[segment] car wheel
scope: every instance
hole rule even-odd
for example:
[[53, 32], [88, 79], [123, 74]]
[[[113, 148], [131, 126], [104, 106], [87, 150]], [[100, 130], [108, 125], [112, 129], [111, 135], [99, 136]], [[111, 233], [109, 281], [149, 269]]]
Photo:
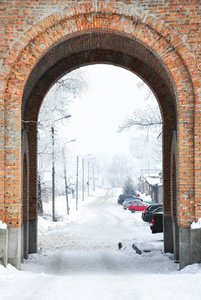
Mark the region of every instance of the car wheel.
[[135, 209], [133, 209], [132, 208], [131, 213], [135, 213]]

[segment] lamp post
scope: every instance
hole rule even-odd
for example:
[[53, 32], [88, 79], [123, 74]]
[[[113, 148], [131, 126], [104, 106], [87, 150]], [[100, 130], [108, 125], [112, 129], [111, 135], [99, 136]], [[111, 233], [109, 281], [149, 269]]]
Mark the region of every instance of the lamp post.
[[71, 115], [68, 115], [53, 121], [51, 126], [52, 142], [52, 220], [53, 222], [56, 221], [55, 216], [55, 165], [54, 148], [54, 123], [63, 119], [65, 119], [71, 117]]
[[[63, 155], [64, 167], [64, 171], [65, 187], [66, 201], [67, 211], [67, 215], [69, 215], [69, 210], [68, 195], [68, 188], [67, 177], [66, 166], [65, 162], [66, 160], [65, 156], [64, 147], [63, 148]], [[76, 139], [72, 139], [74, 140], [71, 140], [65, 143], [65, 144], [76, 141]]]
[[84, 201], [84, 158], [91, 155], [92, 154], [88, 154], [84, 156], [82, 156], [82, 155], [77, 155], [77, 166], [76, 171], [77, 169], [76, 174], [76, 211], [78, 208], [78, 174], [79, 160], [79, 156], [82, 158], [82, 201]]

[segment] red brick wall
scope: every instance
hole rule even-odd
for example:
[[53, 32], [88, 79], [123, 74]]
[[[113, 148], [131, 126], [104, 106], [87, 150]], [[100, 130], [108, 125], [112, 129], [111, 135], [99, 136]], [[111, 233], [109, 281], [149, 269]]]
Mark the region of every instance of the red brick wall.
[[[3, 33], [0, 50], [0, 62], [1, 66], [0, 77], [0, 146], [5, 147], [5, 151], [0, 151], [0, 218], [4, 220], [11, 226], [19, 226], [21, 195], [21, 162], [20, 158], [21, 150], [21, 108], [23, 118], [36, 120], [42, 98], [51, 84], [62, 74], [81, 65], [97, 62], [107, 62], [125, 67], [135, 72], [149, 84], [157, 96], [163, 114], [164, 124], [164, 144], [163, 148], [164, 164], [164, 172], [165, 212], [166, 216], [171, 216], [171, 192], [170, 188], [171, 168], [171, 157], [170, 153], [173, 130], [177, 129], [177, 157], [176, 161], [177, 179], [178, 225], [183, 226], [189, 226], [189, 222], [201, 216], [200, 207], [201, 192], [200, 177], [200, 156], [201, 152], [200, 141], [200, 88], [201, 40], [200, 27], [201, 5], [193, 1], [157, 1], [153, 0], [145, 1], [78, 1], [73, 5], [75, 1], [24, 1], [0, 1], [0, 27]], [[30, 214], [36, 219], [36, 134], [33, 127], [29, 135], [29, 144], [33, 146], [32, 153], [33, 157], [32, 161], [30, 181]]]

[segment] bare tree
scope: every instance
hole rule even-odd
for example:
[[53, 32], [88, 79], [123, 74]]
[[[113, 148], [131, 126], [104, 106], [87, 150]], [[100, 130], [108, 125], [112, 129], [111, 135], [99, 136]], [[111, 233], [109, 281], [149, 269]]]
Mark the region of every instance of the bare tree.
[[[152, 131], [160, 133], [161, 132], [162, 124], [162, 120], [160, 111], [158, 106], [147, 104], [144, 109], [139, 109], [135, 111], [129, 116], [126, 117], [126, 118], [118, 128], [117, 132], [123, 132], [121, 131], [127, 130], [133, 126], [137, 126], [137, 129], [142, 130], [147, 130], [147, 132]], [[146, 102], [151, 99], [155, 97], [151, 90], [143, 81], [139, 81], [136, 85], [137, 85], [138, 89], [146, 89], [146, 96], [144, 97], [144, 101]]]
[[[134, 111], [131, 115], [126, 117], [126, 118], [118, 128], [116, 131], [120, 133], [129, 129], [134, 126], [139, 130], [146, 130], [147, 135], [146, 136], [147, 142], [149, 139], [149, 134], [150, 132], [155, 133], [157, 133], [157, 137], [155, 145], [153, 150], [157, 154], [157, 158], [158, 162], [161, 162], [162, 158], [161, 148], [162, 144], [162, 119], [160, 110], [158, 105], [152, 104], [147, 104], [144, 109], [138, 109]], [[144, 88], [146, 89], [146, 96], [144, 97], [144, 101], [146, 102], [151, 101], [154, 96], [151, 90], [147, 87], [143, 81], [141, 81], [136, 84], [139, 89]]]
[[42, 130], [44, 131], [47, 126], [47, 124], [51, 125], [54, 120], [60, 118], [69, 114], [69, 104], [79, 98], [79, 96], [85, 92], [87, 88], [87, 84], [86, 80], [84, 76], [84, 72], [79, 69], [66, 75], [55, 83], [46, 96], [44, 100], [40, 109], [39, 120], [39, 124], [42, 124]]
[[161, 131], [162, 124], [162, 120], [159, 108], [156, 106], [147, 105], [144, 110], [138, 110], [134, 111], [131, 115], [126, 117], [126, 118], [123, 122], [118, 128], [118, 132], [121, 132], [130, 128], [133, 126], [137, 126], [137, 129], [144, 130], [144, 129], [149, 130], [157, 131]]
[[[86, 91], [87, 87], [87, 83], [85, 77], [84, 72], [79, 69], [66, 75], [55, 83], [46, 96], [41, 106], [40, 111], [38, 122], [38, 160], [39, 164], [38, 168], [39, 172], [40, 184], [39, 190], [41, 189], [42, 196], [47, 195], [47, 191], [50, 191], [51, 181], [51, 166], [50, 162], [52, 153], [51, 126], [55, 120], [60, 119], [70, 114], [70, 105], [73, 101], [78, 100], [80, 96]], [[57, 165], [58, 169], [62, 169], [64, 165], [60, 165], [64, 162], [60, 159], [62, 145], [57, 141], [58, 133], [59, 132], [55, 131], [55, 162]], [[59, 126], [65, 126], [67, 120], [61, 120]], [[63, 178], [58, 181], [64, 184]], [[63, 176], [62, 172], [58, 173]]]

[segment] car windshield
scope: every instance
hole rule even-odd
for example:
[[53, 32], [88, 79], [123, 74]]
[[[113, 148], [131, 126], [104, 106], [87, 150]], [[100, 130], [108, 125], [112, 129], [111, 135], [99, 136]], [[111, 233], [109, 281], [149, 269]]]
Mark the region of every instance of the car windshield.
[[124, 200], [127, 201], [132, 201], [130, 200], [135, 201], [141, 201], [141, 199], [139, 198], [128, 198]]
[[154, 210], [160, 207], [163, 207], [161, 206], [155, 205], [153, 206], [149, 206], [148, 208], [149, 212], [150, 210]]
[[154, 212], [162, 212], [163, 211], [163, 207], [159, 207], [155, 209]]

